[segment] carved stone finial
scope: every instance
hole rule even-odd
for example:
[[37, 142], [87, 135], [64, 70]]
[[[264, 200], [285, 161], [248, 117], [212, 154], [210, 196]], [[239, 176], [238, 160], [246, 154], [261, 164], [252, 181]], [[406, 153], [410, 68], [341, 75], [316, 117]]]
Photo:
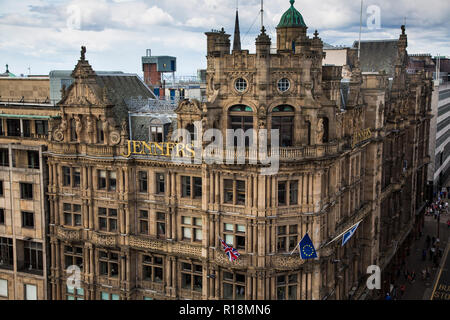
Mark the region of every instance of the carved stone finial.
[[314, 33], [314, 38], [318, 38], [319, 33], [318, 32], [316, 29]]
[[81, 46], [81, 56], [80, 60], [84, 61], [85, 59], [86, 48], [85, 46]]
[[403, 25], [401, 26], [402, 34], [403, 35], [405, 35], [405, 25]]

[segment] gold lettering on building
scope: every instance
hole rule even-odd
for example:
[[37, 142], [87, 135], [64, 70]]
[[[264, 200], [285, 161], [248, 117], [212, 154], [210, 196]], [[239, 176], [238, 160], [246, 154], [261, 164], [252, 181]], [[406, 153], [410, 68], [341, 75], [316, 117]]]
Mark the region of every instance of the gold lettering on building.
[[152, 142], [128, 140], [127, 153], [122, 155], [127, 158], [133, 155], [146, 155], [157, 156], [172, 157], [172, 151], [175, 150], [176, 156], [181, 157], [187, 157], [191, 158], [195, 157], [195, 153], [193, 144], [189, 144], [168, 142]]
[[367, 128], [354, 133], [352, 139], [352, 146], [353, 148], [359, 143], [367, 140], [371, 138], [372, 137], [372, 133], [370, 129], [371, 128]]

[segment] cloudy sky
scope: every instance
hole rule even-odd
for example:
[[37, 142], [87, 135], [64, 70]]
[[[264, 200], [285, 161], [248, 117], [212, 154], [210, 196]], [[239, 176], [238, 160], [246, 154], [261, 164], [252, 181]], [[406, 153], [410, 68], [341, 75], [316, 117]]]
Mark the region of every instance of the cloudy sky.
[[[48, 74], [50, 70], [73, 69], [80, 54], [80, 45], [87, 46], [86, 56], [95, 70], [114, 70], [142, 74], [140, 58], [149, 47], [154, 55], [171, 55], [177, 57], [178, 76], [196, 75], [196, 70], [206, 66], [206, 38], [203, 32], [224, 27], [227, 32], [233, 34], [236, 0], [19, 0], [0, 0], [0, 72], [4, 71], [4, 65], [9, 64], [9, 70], [17, 75], [29, 73], [29, 67], [32, 74]], [[449, 28], [450, 4], [449, 0], [364, 0], [362, 39], [398, 39], [401, 24], [406, 20], [409, 53], [430, 53], [450, 56], [450, 32]], [[350, 45], [358, 38], [360, 15], [360, 0], [303, 0], [295, 2], [295, 7], [302, 13], [310, 35], [317, 29], [323, 41], [333, 45]], [[259, 16], [260, 0], [240, 0], [239, 9], [243, 47], [253, 51], [255, 38], [260, 28]], [[289, 0], [266, 0], [264, 18], [266, 27], [275, 42], [275, 28], [284, 12], [290, 7]]]

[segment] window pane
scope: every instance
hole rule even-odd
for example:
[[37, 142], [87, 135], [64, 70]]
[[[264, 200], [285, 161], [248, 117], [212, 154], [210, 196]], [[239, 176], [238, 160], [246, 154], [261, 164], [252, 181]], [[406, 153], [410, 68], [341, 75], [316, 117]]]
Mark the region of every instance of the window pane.
[[200, 229], [195, 229], [195, 240], [202, 240], [202, 230]]
[[234, 236], [232, 235], [225, 235], [225, 241], [228, 245], [233, 246], [234, 246]]
[[245, 233], [246, 230], [245, 225], [237, 225], [237, 232], [241, 232]]
[[101, 299], [104, 300], [109, 300], [109, 293], [103, 292], [101, 292]]
[[233, 286], [232, 284], [224, 283], [223, 286], [223, 298], [226, 299], [233, 299]]
[[182, 223], [184, 224], [191, 225], [192, 223], [191, 217], [189, 217], [183, 216], [182, 219]]
[[224, 226], [224, 230], [233, 232], [234, 231], [233, 224], [225, 223]]
[[0, 279], [0, 296], [4, 297], [8, 297], [8, 281], [6, 280]]
[[183, 232], [183, 238], [187, 239], [191, 239], [192, 235], [191, 228], [186, 228], [184, 227], [182, 228]]
[[25, 300], [37, 300], [37, 287], [34, 285], [25, 285]]

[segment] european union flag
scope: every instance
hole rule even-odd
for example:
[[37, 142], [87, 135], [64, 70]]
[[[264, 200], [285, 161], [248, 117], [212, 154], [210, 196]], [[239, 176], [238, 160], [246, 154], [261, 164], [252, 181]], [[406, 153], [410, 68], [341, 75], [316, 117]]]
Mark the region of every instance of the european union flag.
[[307, 232], [304, 237], [302, 239], [299, 244], [300, 251], [300, 255], [302, 259], [308, 259], [317, 258], [317, 256], [316, 251], [310, 238]]

